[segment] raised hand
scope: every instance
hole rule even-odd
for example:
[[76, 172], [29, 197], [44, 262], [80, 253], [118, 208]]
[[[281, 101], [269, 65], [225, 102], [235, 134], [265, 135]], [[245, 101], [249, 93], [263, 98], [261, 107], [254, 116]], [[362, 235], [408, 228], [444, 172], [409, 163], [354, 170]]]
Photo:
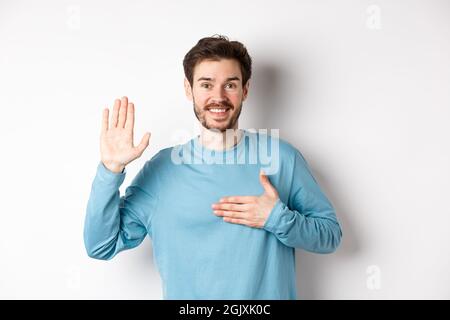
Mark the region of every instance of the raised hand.
[[109, 109], [105, 108], [103, 111], [100, 148], [101, 154], [101, 160], [105, 167], [113, 172], [118, 173], [122, 172], [127, 164], [140, 157], [148, 145], [151, 133], [147, 132], [143, 137], [139, 145], [135, 147], [133, 143], [133, 135], [135, 108], [133, 103], [128, 103], [128, 97], [122, 97], [120, 100], [116, 98], [114, 105], [111, 120], [109, 123]]

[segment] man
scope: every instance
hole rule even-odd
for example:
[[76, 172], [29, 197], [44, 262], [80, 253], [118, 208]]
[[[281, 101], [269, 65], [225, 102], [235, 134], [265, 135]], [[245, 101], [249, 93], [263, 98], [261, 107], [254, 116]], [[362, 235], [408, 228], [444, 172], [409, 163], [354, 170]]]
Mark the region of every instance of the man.
[[[92, 258], [108, 260], [121, 251], [138, 246], [148, 234], [152, 239], [154, 256], [163, 284], [164, 299], [296, 299], [295, 262], [295, 248], [320, 253], [331, 253], [338, 247], [342, 234], [333, 207], [319, 187], [301, 153], [287, 142], [267, 134], [238, 129], [238, 121], [243, 101], [247, 98], [251, 73], [251, 59], [242, 43], [220, 36], [203, 38], [185, 55], [184, 62], [186, 96], [193, 102], [195, 114], [201, 124], [201, 134], [184, 144], [161, 150], [144, 165], [127, 189], [124, 196], [120, 197], [119, 188], [126, 174], [125, 166], [141, 155], [148, 145], [150, 134], [145, 134], [138, 146], [133, 147], [134, 105], [125, 98], [115, 101], [110, 122], [108, 109], [104, 109], [101, 136], [101, 161], [98, 165], [87, 207], [84, 236], [87, 253]], [[264, 172], [269, 166], [271, 171], [270, 180]], [[263, 151], [270, 149], [270, 158]]]

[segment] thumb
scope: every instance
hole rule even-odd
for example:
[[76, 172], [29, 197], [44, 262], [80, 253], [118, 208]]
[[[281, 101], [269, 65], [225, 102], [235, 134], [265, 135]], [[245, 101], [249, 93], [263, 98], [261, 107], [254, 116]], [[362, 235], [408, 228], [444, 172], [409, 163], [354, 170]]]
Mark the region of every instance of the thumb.
[[274, 196], [277, 195], [277, 191], [276, 190], [272, 185], [269, 179], [263, 170], [264, 169], [260, 169], [260, 175], [259, 173], [260, 182], [264, 189], [266, 193], [270, 193], [269, 194]]
[[149, 141], [151, 134], [150, 132], [147, 132], [143, 137], [141, 140], [140, 144], [136, 147], [138, 151], [139, 156], [142, 155], [142, 154], [147, 147], [149, 143]]

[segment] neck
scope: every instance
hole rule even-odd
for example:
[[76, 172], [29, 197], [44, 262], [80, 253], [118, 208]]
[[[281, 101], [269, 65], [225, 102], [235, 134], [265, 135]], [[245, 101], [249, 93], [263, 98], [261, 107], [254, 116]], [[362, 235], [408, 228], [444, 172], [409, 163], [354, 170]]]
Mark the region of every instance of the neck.
[[238, 144], [243, 135], [243, 131], [237, 128], [237, 124], [234, 129], [227, 129], [224, 133], [216, 130], [211, 130], [201, 126], [201, 130], [199, 138], [199, 143], [206, 148], [214, 150], [221, 151], [233, 148], [237, 144]]

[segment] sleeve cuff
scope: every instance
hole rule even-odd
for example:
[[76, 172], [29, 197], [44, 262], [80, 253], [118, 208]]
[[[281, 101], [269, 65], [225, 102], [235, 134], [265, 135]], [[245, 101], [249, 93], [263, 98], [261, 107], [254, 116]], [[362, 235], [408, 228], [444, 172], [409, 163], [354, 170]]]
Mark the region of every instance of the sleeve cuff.
[[270, 232], [274, 232], [277, 225], [279, 225], [282, 214], [285, 210], [287, 208], [285, 204], [278, 197], [278, 199], [271, 211], [263, 227], [266, 230]]
[[121, 173], [117, 173], [113, 172], [104, 166], [104, 165], [101, 161], [98, 163], [97, 170], [97, 176], [101, 181], [116, 185], [116, 186], [120, 186], [123, 182], [125, 178], [126, 172], [126, 167]]

